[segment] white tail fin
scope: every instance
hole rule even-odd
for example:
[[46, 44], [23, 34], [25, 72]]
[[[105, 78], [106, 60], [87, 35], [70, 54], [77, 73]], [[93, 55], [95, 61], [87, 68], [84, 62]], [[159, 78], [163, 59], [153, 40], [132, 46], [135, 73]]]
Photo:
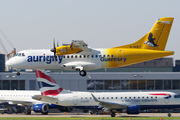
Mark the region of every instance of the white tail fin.
[[50, 95], [55, 96], [61, 93], [65, 93], [70, 92], [60, 87], [52, 77], [44, 70], [35, 70], [36, 76], [38, 83], [39, 88], [41, 93], [41, 95], [45, 96]]

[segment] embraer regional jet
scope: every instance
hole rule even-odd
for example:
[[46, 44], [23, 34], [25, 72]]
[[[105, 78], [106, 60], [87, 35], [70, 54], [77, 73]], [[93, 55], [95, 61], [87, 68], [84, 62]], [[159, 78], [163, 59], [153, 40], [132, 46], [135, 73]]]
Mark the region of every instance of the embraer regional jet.
[[22, 90], [0, 90], [0, 104], [2, 104], [9, 108], [11, 108], [14, 112], [18, 113], [17, 112], [16, 106], [24, 106], [27, 108], [24, 110], [24, 114], [29, 115], [31, 114], [31, 110], [32, 108], [35, 113], [42, 113], [43, 115], [47, 115], [50, 109], [58, 109], [62, 112], [71, 112], [72, 110], [72, 106], [71, 108], [57, 105], [40, 101], [39, 101], [32, 99], [32, 96], [37, 95], [41, 95], [40, 91], [28, 91]]
[[71, 45], [67, 45], [56, 47], [54, 43], [54, 49], [38, 50], [26, 50], [20, 51], [17, 55], [6, 62], [7, 67], [17, 68], [17, 75], [21, 75], [19, 74], [20, 69], [57, 69], [74, 70], [79, 71], [80, 76], [86, 76], [86, 70], [90, 70], [104, 68], [109, 68], [122, 67], [137, 63], [159, 58], [166, 56], [172, 55], [175, 53], [172, 51], [164, 51], [168, 38], [174, 18], [169, 17], [159, 18], [155, 23], [151, 30], [139, 40], [131, 44], [105, 49], [93, 49], [88, 47], [83, 41], [77, 40], [72, 41]]
[[139, 114], [140, 110], [153, 109], [169, 109], [168, 117], [172, 116], [171, 115], [169, 110], [175, 108], [180, 108], [180, 97], [178, 94], [171, 92], [97, 92], [93, 93], [89, 92], [74, 92], [68, 91], [60, 87], [59, 86], [54, 79], [45, 72], [45, 70], [35, 70], [38, 83], [38, 84], [40, 88], [41, 95], [36, 95], [32, 97], [34, 99], [51, 103], [64, 106], [91, 110], [100, 110], [107, 111], [111, 112], [111, 117], [115, 117], [117, 111], [118, 112], [126, 112], [129, 114]]

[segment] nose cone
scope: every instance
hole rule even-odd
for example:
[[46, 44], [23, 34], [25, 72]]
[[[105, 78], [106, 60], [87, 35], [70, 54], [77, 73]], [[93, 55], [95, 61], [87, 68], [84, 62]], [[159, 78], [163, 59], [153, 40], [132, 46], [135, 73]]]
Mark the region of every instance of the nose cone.
[[6, 66], [11, 67], [12, 63], [11, 60], [7, 60], [9, 61], [6, 61]]

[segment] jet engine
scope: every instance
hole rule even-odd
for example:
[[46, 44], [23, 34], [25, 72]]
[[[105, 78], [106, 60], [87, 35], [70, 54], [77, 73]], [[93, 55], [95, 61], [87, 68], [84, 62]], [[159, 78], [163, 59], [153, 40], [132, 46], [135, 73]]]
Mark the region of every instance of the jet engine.
[[36, 104], [32, 106], [34, 107], [33, 108], [34, 112], [38, 113], [42, 113], [43, 115], [47, 115], [49, 111], [49, 105], [47, 104]]

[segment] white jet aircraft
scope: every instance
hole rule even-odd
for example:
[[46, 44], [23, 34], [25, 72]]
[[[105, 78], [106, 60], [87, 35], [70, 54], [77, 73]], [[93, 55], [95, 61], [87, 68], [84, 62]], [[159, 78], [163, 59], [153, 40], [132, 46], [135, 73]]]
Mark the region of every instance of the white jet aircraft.
[[172, 116], [171, 115], [169, 110], [175, 108], [180, 108], [180, 97], [178, 94], [171, 92], [94, 92], [96, 93], [88, 92], [74, 92], [68, 91], [60, 87], [59, 86], [54, 79], [45, 72], [45, 70], [35, 70], [38, 83], [40, 88], [41, 94], [42, 95], [37, 95], [33, 96], [33, 100], [34, 99], [41, 101], [49, 102], [53, 104], [65, 106], [70, 107], [92, 110], [102, 110], [111, 112], [111, 117], [115, 117], [117, 111], [118, 112], [126, 112], [129, 114], [139, 114], [140, 110], [153, 109], [169, 109], [168, 117]]
[[43, 115], [47, 115], [49, 111], [49, 109], [58, 109], [62, 112], [70, 112], [72, 111], [72, 107], [65, 107], [49, 103], [45, 102], [39, 101], [32, 99], [32, 96], [37, 95], [41, 95], [40, 91], [28, 91], [22, 90], [24, 91], [14, 90], [0, 90], [0, 104], [5, 104], [3, 105], [8, 106], [12, 108], [12, 110], [16, 112], [17, 113], [15, 106], [26, 106], [26, 108], [24, 112], [24, 114], [29, 115], [31, 114], [31, 108], [33, 108], [33, 111], [37, 113], [42, 113]]

